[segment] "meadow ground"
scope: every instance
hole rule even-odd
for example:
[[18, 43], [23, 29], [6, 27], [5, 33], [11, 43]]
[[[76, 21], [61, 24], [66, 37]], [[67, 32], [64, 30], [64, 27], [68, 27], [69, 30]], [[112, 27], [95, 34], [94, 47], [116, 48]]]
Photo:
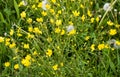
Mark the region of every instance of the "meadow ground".
[[0, 77], [120, 77], [120, 20], [120, 1], [118, 0], [61, 0], [6, 0], [0, 0]]

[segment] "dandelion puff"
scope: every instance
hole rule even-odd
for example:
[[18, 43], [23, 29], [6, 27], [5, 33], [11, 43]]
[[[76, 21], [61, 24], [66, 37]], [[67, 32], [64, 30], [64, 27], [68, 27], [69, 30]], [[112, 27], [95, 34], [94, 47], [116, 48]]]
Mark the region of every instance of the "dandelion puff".
[[69, 25], [67, 28], [67, 32], [71, 32], [70, 31], [74, 30], [74, 26], [73, 25]]
[[105, 3], [103, 7], [104, 11], [108, 11], [106, 10], [111, 11], [112, 8], [110, 7], [110, 3]]

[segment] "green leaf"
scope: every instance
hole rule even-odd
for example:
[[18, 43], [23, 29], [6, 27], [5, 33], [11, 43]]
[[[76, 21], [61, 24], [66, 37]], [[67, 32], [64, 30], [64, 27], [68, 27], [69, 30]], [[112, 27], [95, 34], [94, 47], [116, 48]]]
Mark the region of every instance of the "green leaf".
[[19, 8], [17, 3], [16, 0], [14, 0], [14, 7], [16, 11], [17, 15], [17, 18], [21, 17], [19, 15]]
[[0, 11], [0, 18], [2, 22], [4, 22], [4, 18], [2, 13]]

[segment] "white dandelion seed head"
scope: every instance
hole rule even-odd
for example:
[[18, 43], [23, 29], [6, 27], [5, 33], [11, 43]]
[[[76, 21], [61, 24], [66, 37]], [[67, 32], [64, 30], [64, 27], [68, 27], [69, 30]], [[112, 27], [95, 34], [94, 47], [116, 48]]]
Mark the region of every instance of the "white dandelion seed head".
[[74, 30], [74, 26], [73, 25], [69, 25], [67, 28], [67, 32], [71, 32], [69, 31]]
[[104, 11], [108, 11], [106, 10], [111, 11], [110, 4], [111, 3], [105, 3], [103, 7]]

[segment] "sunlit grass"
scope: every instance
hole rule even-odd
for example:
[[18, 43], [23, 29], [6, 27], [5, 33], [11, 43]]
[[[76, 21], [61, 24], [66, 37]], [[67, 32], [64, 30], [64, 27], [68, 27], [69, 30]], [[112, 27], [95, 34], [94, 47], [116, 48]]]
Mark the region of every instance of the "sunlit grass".
[[113, 1], [107, 1], [85, 0], [84, 1], [78, 0], [42, 0], [44, 1], [38, 0], [15, 0], [5, 1], [1, 0], [0, 3], [1, 8], [0, 17], [1, 28], [0, 39], [0, 76], [3, 77], [97, 77], [119, 77], [120, 68], [119, 51], [120, 45], [120, 41], [119, 37], [120, 31], [119, 6], [120, 1], [117, 0]]

